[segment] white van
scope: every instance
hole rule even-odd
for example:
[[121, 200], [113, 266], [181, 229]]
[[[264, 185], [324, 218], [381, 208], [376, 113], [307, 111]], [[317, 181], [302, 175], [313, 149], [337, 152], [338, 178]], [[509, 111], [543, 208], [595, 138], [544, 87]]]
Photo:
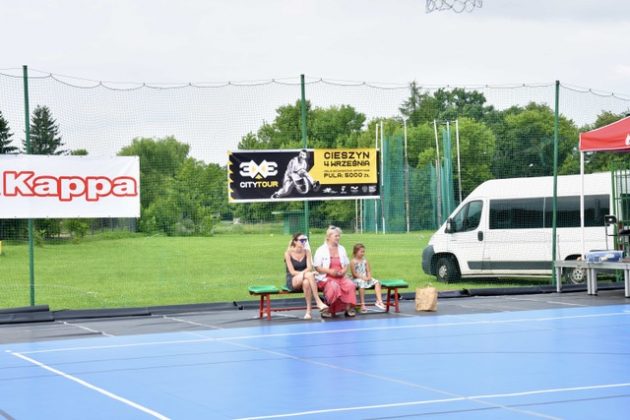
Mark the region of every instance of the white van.
[[[484, 277], [522, 277], [551, 276], [552, 254], [553, 177], [532, 177], [490, 180], [479, 185], [455, 210], [446, 221], [432, 236], [422, 255], [422, 266], [425, 273], [435, 275], [439, 281], [450, 282], [463, 278]], [[559, 259], [566, 260], [577, 259], [582, 253], [582, 233], [580, 219], [581, 175], [557, 176], [557, 236], [556, 251]], [[585, 250], [605, 250], [612, 246], [605, 224], [605, 216], [610, 214], [612, 182], [611, 173], [597, 173], [584, 176], [584, 197], [585, 219], [584, 238]], [[572, 270], [562, 275], [569, 281], [580, 284], [586, 278], [583, 270]]]

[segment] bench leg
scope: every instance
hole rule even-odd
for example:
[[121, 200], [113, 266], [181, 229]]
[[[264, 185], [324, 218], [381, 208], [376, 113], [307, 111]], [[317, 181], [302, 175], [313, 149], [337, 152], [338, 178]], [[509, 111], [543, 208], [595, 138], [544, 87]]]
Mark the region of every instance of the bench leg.
[[259, 308], [259, 318], [261, 318], [263, 317], [264, 299], [264, 295], [260, 295]]
[[266, 294], [266, 309], [267, 319], [270, 320], [271, 320], [271, 309], [270, 294]]
[[264, 315], [266, 315], [268, 320], [271, 320], [271, 311], [270, 294], [261, 294], [260, 296], [259, 309], [259, 319], [262, 319]]
[[[395, 312], [398, 313], [400, 312], [399, 305], [399, 299], [398, 288], [387, 288], [387, 297], [386, 302], [385, 304], [386, 308], [385, 312], [388, 313], [392, 305], [395, 309]], [[392, 289], [393, 291], [393, 298], [392, 295]]]
[[394, 302], [395, 312], [398, 313], [400, 312], [399, 305], [399, 299], [398, 288], [395, 288], [394, 291]]

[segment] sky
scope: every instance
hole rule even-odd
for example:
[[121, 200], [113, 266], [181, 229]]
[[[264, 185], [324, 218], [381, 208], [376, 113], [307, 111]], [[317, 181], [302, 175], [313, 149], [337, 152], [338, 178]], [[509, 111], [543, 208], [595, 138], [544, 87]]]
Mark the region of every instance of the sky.
[[630, 0], [484, 0], [481, 8], [459, 14], [448, 11], [425, 13], [425, 0], [101, 0], [0, 0], [2, 50], [0, 68], [18, 68], [25, 64], [34, 69], [93, 80], [165, 83], [239, 81], [294, 77], [300, 74], [337, 80], [406, 83], [412, 80], [431, 85], [460, 85], [551, 82], [558, 79], [563, 83], [621, 94], [630, 94]]
[[[426, 0], [4, 0], [0, 0], [0, 74], [21, 74], [21, 65], [28, 65], [30, 74], [68, 76], [73, 84], [96, 81], [120, 85], [243, 82], [285, 79], [298, 80], [301, 73], [309, 79], [391, 84], [399, 87], [398, 91], [358, 92], [321, 85], [307, 91], [307, 98], [322, 106], [350, 103], [370, 119], [394, 115], [407, 94], [407, 83], [415, 81], [421, 86], [458, 86], [543, 84], [552, 87], [542, 97], [553, 97], [553, 82], [558, 80], [565, 85], [618, 95], [623, 101], [600, 105], [591, 101], [589, 110], [569, 109], [584, 99], [564, 97], [564, 107], [578, 123], [592, 122], [596, 113], [604, 109], [626, 110], [630, 101], [630, 0], [483, 0], [483, 7], [459, 14], [449, 11], [426, 13]], [[54, 105], [53, 113], [60, 125], [68, 148], [87, 148], [90, 153], [114, 155], [134, 137], [162, 137], [169, 134], [191, 145], [191, 155], [207, 162], [225, 163], [228, 150], [234, 150], [242, 136], [274, 118], [274, 109], [297, 98], [295, 87], [250, 88], [247, 92], [226, 89], [211, 97], [207, 91], [188, 92], [174, 104], [149, 90], [138, 91], [134, 109], [124, 109], [104, 91], [86, 92], [87, 104], [77, 94], [33, 87], [33, 101]], [[14, 78], [15, 89], [0, 86], [0, 107], [15, 133], [22, 138], [21, 82]], [[507, 99], [539, 100], [534, 91], [512, 93]], [[89, 110], [95, 114], [79, 117], [68, 109]], [[59, 100], [77, 100], [62, 110]], [[205, 95], [197, 104], [188, 102], [197, 95]]]

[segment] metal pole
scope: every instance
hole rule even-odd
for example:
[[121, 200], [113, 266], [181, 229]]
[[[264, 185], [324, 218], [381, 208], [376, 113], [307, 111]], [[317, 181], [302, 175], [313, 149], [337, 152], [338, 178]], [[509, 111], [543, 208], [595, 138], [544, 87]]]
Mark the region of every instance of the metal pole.
[[459, 198], [459, 202], [458, 204], [462, 202], [462, 189], [461, 172], [460, 153], [460, 149], [459, 130], [458, 119], [455, 120], [456, 134], [457, 158], [458, 172], [458, 178]]
[[[378, 226], [377, 209], [378, 209], [376, 200], [374, 200], [374, 217], [375, 233], [378, 233]], [[379, 149], [379, 144], [378, 140], [379, 138], [378, 134], [379, 130], [379, 124], [380, 123], [376, 122], [375, 127], [375, 148]], [[382, 157], [382, 150], [380, 150], [380, 153]], [[379, 182], [377, 178], [377, 183]], [[381, 166], [381, 170], [382, 172], [382, 168]], [[382, 190], [380, 193], [382, 194]]]
[[441, 208], [442, 204], [441, 185], [441, 167], [439, 150], [439, 146], [437, 128], [437, 122], [434, 118], [434, 129], [436, 148], [436, 202], [437, 207], [438, 227], [442, 222], [442, 213]]
[[559, 280], [556, 275], [555, 264], [557, 256], [556, 254], [557, 244], [556, 232], [557, 228], [557, 183], [558, 161], [558, 151], [559, 129], [559, 90], [560, 82], [556, 80], [555, 87], [555, 99], [554, 122], [554, 127], [553, 170], [553, 197], [552, 230], [552, 283], [557, 285]]
[[380, 132], [381, 154], [381, 197], [380, 201], [381, 205], [382, 233], [386, 233], [385, 213], [384, 204], [384, 174], [385, 170], [384, 163], [384, 151], [383, 120], [380, 123]]
[[[33, 234], [34, 230], [33, 225], [33, 219], [28, 218], [28, 239], [29, 261], [29, 274], [30, 296], [30, 305], [35, 306], [35, 287], [34, 264], [34, 245]], [[25, 111], [25, 136], [26, 154], [31, 154], [30, 131], [30, 111], [29, 104], [28, 81], [28, 68], [24, 64], [23, 69], [24, 103]]]
[[[446, 213], [450, 214], [454, 208], [453, 204], [450, 200], [454, 200], [454, 190], [452, 195], [451, 192], [453, 188], [452, 175], [453, 177], [452, 164], [452, 147], [450, 129], [450, 122], [446, 120], [446, 133], [445, 152], [444, 156], [445, 162], [445, 172], [444, 192], [445, 192], [444, 196], [446, 204]], [[448, 154], [448, 160], [447, 157], [447, 152]], [[448, 148], [446, 147], [448, 144]], [[443, 138], [444, 141], [444, 135]]]
[[[303, 147], [305, 150], [308, 146], [307, 135], [307, 114], [305, 94], [305, 79], [304, 74], [300, 74], [301, 88], [301, 132]], [[305, 235], [309, 236], [309, 205], [308, 201], [304, 201], [304, 231]]]
[[404, 128], [404, 174], [405, 202], [406, 224], [406, 232], [409, 233], [410, 231], [410, 222], [409, 199], [409, 171], [407, 149], [407, 120], [403, 118]]
[[363, 214], [364, 210], [365, 200], [361, 199], [359, 202], [360, 206], [359, 205], [359, 210], [360, 226], [359, 224], [360, 230], [360, 232], [362, 235], [364, 228]]
[[[585, 244], [584, 215], [585, 211], [584, 204], [585, 186], [584, 179], [584, 152], [580, 151], [580, 181], [581, 185], [580, 202], [580, 216], [581, 238], [581, 256], [585, 261], [586, 255]], [[607, 235], [606, 238], [607, 241]]]

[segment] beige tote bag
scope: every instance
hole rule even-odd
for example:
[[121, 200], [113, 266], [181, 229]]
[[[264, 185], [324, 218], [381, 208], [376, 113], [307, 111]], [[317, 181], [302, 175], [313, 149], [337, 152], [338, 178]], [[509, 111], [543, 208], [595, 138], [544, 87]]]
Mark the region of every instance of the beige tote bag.
[[438, 293], [436, 288], [430, 285], [429, 286], [416, 288], [415, 305], [417, 311], [437, 311], [437, 305]]

